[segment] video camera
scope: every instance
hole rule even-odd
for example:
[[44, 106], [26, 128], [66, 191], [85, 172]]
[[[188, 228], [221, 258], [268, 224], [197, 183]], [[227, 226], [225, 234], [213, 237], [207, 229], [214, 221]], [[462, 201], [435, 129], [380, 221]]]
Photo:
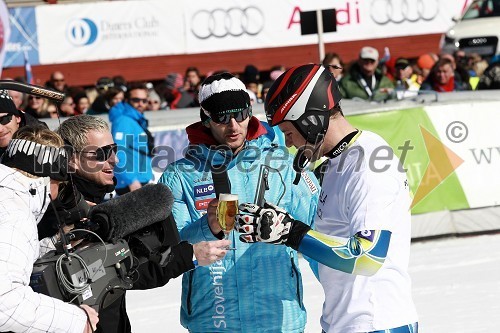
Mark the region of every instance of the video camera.
[[[171, 247], [179, 243], [180, 239], [175, 223], [171, 214], [174, 199], [169, 189], [165, 184], [147, 185], [138, 190], [98, 205], [90, 207], [71, 182], [61, 188], [57, 198], [54, 202], [56, 214], [61, 219], [60, 224], [72, 225], [76, 228], [61, 237], [62, 242], [56, 244], [56, 250], [48, 253], [35, 262], [30, 281], [30, 285], [34, 291], [75, 304], [86, 304], [98, 309], [105, 308], [123, 294], [125, 290], [132, 288], [137, 266], [146, 261], [155, 261], [162, 266], [166, 266], [171, 258], [170, 253]], [[68, 239], [74, 244], [78, 243], [74, 247], [70, 245]]]

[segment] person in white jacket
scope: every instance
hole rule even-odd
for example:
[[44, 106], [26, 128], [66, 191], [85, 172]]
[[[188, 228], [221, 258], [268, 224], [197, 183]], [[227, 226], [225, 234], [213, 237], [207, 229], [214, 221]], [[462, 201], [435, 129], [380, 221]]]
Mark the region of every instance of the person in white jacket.
[[1, 160], [0, 169], [0, 332], [61, 332], [92, 333], [98, 321], [98, 315], [95, 310], [85, 305], [79, 307], [33, 291], [29, 284], [34, 262], [41, 256], [37, 232], [37, 224], [43, 215], [50, 201], [49, 192], [54, 199], [57, 195], [58, 185], [67, 175], [67, 160], [66, 151], [62, 147], [64, 142], [57, 134], [45, 128], [26, 126], [16, 132]]

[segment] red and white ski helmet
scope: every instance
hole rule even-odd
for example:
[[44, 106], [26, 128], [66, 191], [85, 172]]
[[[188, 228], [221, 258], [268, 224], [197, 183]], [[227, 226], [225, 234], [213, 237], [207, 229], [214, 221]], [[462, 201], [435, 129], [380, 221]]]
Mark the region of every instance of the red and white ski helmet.
[[285, 121], [291, 121], [305, 139], [309, 142], [313, 144], [317, 142], [319, 136], [325, 134], [328, 128], [330, 111], [338, 104], [342, 97], [337, 83], [335, 79], [328, 69], [321, 65], [313, 64], [307, 64], [291, 68], [278, 77], [269, 90], [264, 106], [268, 122], [271, 126], [275, 126]]

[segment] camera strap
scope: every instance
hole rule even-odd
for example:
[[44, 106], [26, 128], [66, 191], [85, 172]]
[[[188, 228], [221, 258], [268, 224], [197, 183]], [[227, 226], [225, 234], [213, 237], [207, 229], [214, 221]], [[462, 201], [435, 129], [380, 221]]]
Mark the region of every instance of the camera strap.
[[218, 198], [220, 193], [231, 193], [231, 185], [228, 176], [226, 166], [222, 164], [223, 165], [211, 165], [212, 180], [213, 180], [216, 196]]

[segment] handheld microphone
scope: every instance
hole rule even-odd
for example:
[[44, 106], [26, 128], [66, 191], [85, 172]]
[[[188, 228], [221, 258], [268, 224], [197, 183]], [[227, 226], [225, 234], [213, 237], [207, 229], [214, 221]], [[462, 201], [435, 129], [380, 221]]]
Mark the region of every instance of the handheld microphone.
[[96, 232], [104, 241], [116, 242], [118, 240], [139, 230], [158, 222], [166, 220], [171, 214], [174, 200], [171, 192], [167, 185], [161, 184], [147, 185], [137, 190], [93, 207], [90, 212], [90, 220], [99, 226]]

